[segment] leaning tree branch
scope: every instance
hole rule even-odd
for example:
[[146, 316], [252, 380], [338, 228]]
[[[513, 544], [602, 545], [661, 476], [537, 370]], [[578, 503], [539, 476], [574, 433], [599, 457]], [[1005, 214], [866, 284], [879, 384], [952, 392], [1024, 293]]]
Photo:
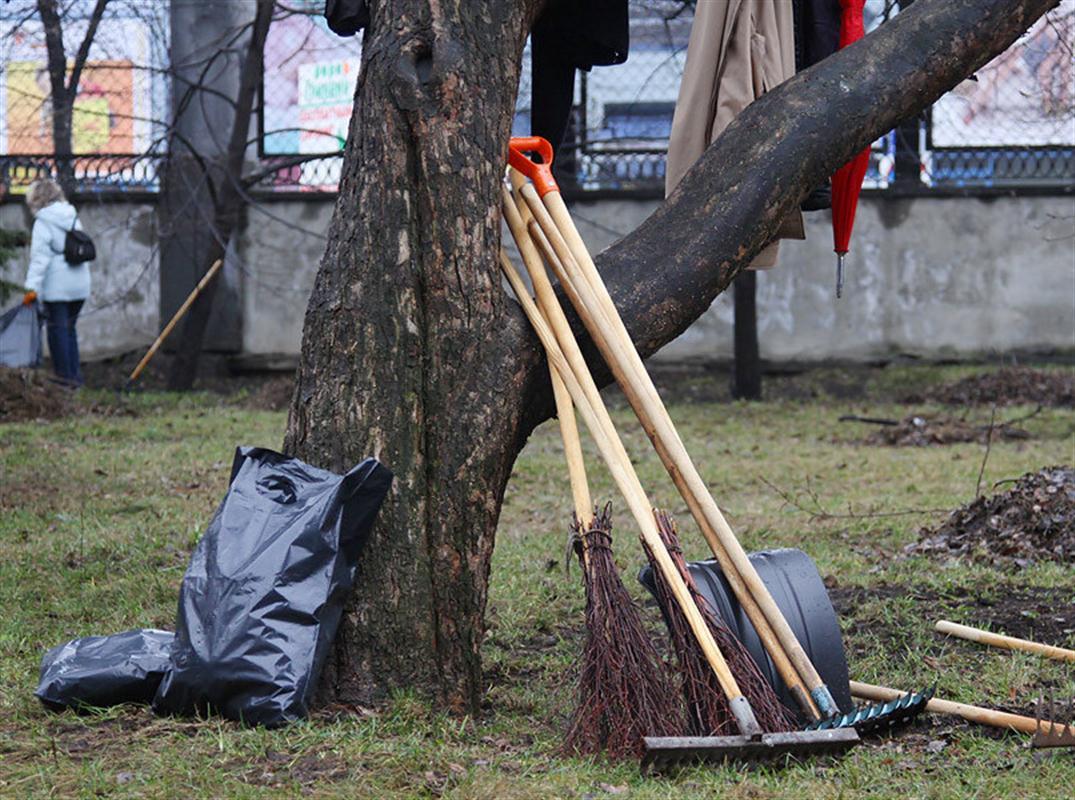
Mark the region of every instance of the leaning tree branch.
[[[859, 41], [796, 76], [752, 103], [706, 151], [664, 204], [634, 231], [595, 258], [640, 353], [647, 357], [687, 329], [772, 238], [784, 218], [796, 209], [807, 193], [870, 142], [927, 107], [1017, 40], [1035, 21], [1057, 5], [1060, 0], [918, 0], [912, 6]], [[552, 414], [551, 388], [542, 378], [531, 413], [531, 422], [538, 423]], [[600, 384], [607, 384], [612, 378], [590, 342], [586, 354]], [[537, 345], [532, 339], [531, 360], [540, 362]]]

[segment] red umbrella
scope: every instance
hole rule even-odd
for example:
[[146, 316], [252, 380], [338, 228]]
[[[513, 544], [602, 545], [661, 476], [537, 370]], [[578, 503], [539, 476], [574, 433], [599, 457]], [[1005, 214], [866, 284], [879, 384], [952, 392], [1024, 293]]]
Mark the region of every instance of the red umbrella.
[[[832, 176], [832, 220], [834, 247], [837, 257], [837, 279], [836, 294], [838, 298], [842, 295], [844, 257], [847, 253], [862, 184], [869, 163], [870, 147], [866, 146]], [[864, 36], [863, 8], [866, 0], [839, 0], [842, 8], [839, 46], [842, 48]]]

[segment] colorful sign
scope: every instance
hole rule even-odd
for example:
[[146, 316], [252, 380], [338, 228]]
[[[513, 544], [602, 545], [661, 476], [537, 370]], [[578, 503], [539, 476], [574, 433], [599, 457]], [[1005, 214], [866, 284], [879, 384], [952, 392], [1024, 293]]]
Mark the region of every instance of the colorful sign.
[[329, 61], [315, 62], [300, 65], [298, 71], [298, 153], [330, 153], [342, 150], [345, 143], [352, 113], [353, 101], [359, 69], [359, 59], [346, 58]]
[[[136, 152], [134, 138], [134, 90], [133, 65], [129, 60], [112, 61], [88, 61], [83, 71], [72, 111], [72, 149], [75, 154], [111, 153], [124, 154]], [[54, 152], [49, 76], [43, 63], [34, 61], [9, 62], [5, 71], [6, 152], [13, 155], [24, 154], [35, 155]]]

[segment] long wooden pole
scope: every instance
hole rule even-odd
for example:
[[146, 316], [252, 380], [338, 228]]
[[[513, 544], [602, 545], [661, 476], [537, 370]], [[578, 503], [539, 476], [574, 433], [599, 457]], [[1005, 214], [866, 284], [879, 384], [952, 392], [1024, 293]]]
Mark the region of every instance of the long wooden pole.
[[[558, 315], [554, 310], [548, 323], [531, 297], [524, 283], [505, 253], [500, 251], [501, 267], [546, 351], [548, 359], [559, 373], [585, 423], [590, 431], [640, 530], [692, 631], [729, 701], [729, 705], [742, 734], [748, 736], [759, 734], [761, 730], [750, 706], [738, 685], [707, 625], [660, 537], [650, 503], [610, 418], [562, 311]], [[520, 242], [525, 235], [525, 227], [508, 195], [505, 205], [505, 218]], [[531, 277], [538, 295], [552, 290], [546, 275], [543, 288], [539, 290], [543, 268], [537, 263]]]
[[[969, 721], [993, 727], [1010, 729], [1029, 734], [1034, 734], [1040, 730], [1047, 734], [1062, 732], [1065, 727], [1063, 723], [1044, 720], [1040, 721], [1033, 718], [956, 702], [933, 698], [927, 703], [926, 710], [936, 713], [958, 716]], [[876, 702], [885, 702], [903, 697], [906, 693], [899, 690], [855, 681], [850, 681], [851, 694], [855, 697]]]
[[838, 713], [837, 705], [721, 513], [690, 458], [585, 247], [577, 233], [558, 192], [548, 191], [540, 198], [532, 185], [524, 184], [519, 191], [566, 272], [560, 283], [575, 290], [568, 294], [598, 346], [602, 348], [612, 370], [696, 521], [782, 677], [806, 714], [814, 718]]
[[180, 320], [223, 265], [223, 259], [217, 259], [194, 288], [190, 294], [155, 340], [127, 379], [126, 383], [129, 387], [138, 377]]
[[945, 620], [941, 620], [935, 623], [935, 631], [989, 646], [1025, 652], [1046, 657], [1052, 659], [1075, 663], [1075, 650], [1068, 649], [995, 633]]

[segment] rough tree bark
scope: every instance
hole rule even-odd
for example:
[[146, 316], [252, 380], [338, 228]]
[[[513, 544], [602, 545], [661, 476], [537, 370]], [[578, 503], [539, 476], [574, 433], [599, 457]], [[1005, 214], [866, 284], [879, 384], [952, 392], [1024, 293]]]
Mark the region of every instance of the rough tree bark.
[[[379, 457], [398, 476], [370, 541], [324, 688], [342, 700], [363, 701], [394, 687], [416, 687], [456, 710], [475, 711], [482, 689], [479, 657], [490, 555], [499, 508], [512, 463], [530, 432], [553, 411], [543, 358], [520, 312], [504, 297], [494, 259], [499, 239], [498, 194], [522, 47], [536, 3], [488, 0], [451, 4], [422, 0], [386, 0], [373, 4], [337, 206], [329, 241], [307, 312], [299, 373], [284, 448], [322, 467], [342, 470], [368, 454]], [[808, 191], [869, 141], [927, 105], [1009, 45], [1057, 0], [922, 0], [878, 31], [767, 94], [736, 119], [650, 219], [596, 260], [641, 352], [648, 355], [687, 328], [773, 235], [780, 221]], [[590, 362], [602, 382], [609, 378], [590, 349]]]
[[57, 180], [69, 197], [76, 189], [73, 158], [73, 106], [77, 95], [81, 77], [89, 52], [108, 0], [96, 0], [89, 19], [85, 35], [73, 59], [69, 73], [59, 4], [57, 0], [37, 0], [37, 7], [45, 35], [48, 73], [49, 77], [53, 143]]

